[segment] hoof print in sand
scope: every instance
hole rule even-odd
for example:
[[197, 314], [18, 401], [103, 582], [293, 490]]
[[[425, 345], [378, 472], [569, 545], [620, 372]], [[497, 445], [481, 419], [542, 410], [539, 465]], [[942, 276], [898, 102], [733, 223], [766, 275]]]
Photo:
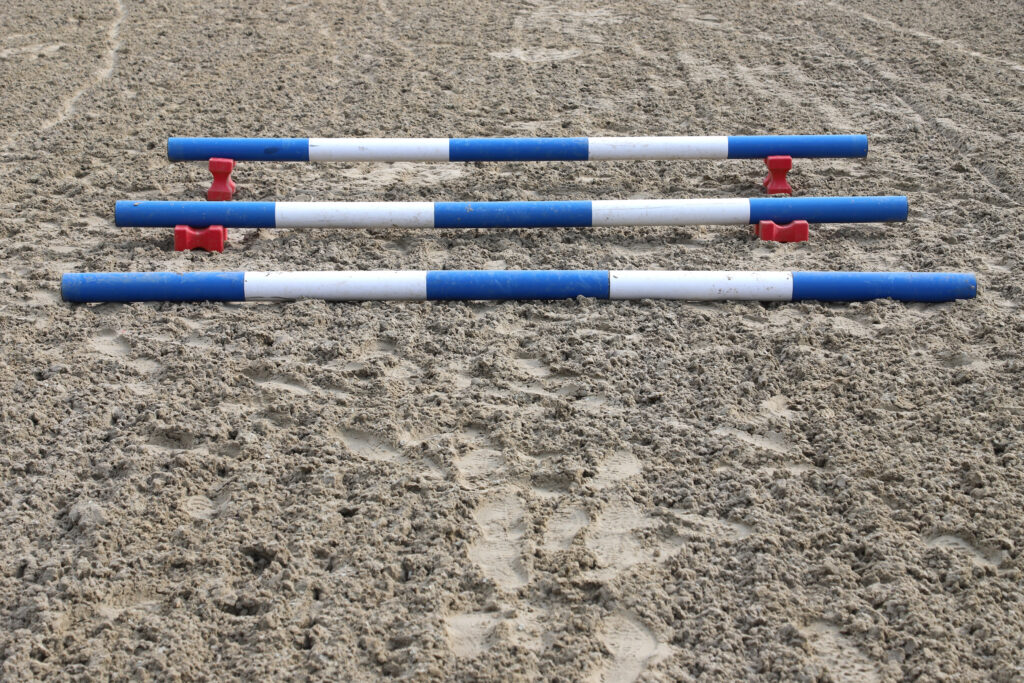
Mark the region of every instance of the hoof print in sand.
[[514, 490], [506, 488], [486, 495], [473, 514], [480, 529], [480, 535], [468, 550], [469, 558], [479, 566], [484, 574], [500, 588], [506, 590], [513, 590], [528, 583], [528, 575], [521, 553], [520, 542], [526, 531], [525, 509]]

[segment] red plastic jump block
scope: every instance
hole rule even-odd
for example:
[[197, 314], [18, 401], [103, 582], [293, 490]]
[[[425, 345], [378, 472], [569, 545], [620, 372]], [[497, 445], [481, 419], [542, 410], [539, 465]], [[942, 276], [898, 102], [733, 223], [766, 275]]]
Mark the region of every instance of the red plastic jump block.
[[204, 228], [195, 228], [185, 225], [176, 225], [174, 232], [175, 251], [180, 251], [198, 249], [209, 251], [223, 252], [227, 234], [225, 226], [214, 225]]
[[231, 178], [231, 174], [234, 168], [236, 162], [232, 159], [222, 158], [211, 158], [209, 161], [209, 169], [214, 178], [213, 182], [207, 192], [207, 199], [210, 201], [227, 201], [232, 199], [236, 186], [235, 182]]
[[809, 240], [809, 223], [805, 220], [796, 220], [786, 224], [780, 225], [772, 221], [762, 220], [755, 226], [754, 235], [762, 240], [780, 242], [803, 242]]
[[766, 190], [767, 194], [792, 194], [793, 191], [786, 178], [787, 173], [792, 167], [792, 157], [788, 156], [769, 156], [765, 158], [765, 163], [769, 170], [768, 174], [765, 178], [762, 183]]

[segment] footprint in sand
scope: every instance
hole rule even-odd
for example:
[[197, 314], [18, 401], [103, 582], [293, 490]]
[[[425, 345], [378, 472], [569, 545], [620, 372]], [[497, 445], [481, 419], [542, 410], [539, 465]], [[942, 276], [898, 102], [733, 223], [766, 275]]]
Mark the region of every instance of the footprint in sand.
[[[494, 488], [493, 483], [503, 476], [504, 457], [499, 451], [488, 447], [492, 444], [483, 429], [469, 426], [463, 433], [471, 449], [453, 460], [460, 486], [481, 491], [481, 500], [473, 514], [481, 533], [468, 548], [468, 558], [479, 566], [482, 572], [503, 590], [514, 590], [528, 583], [528, 576], [519, 544], [526, 532], [526, 510], [518, 495], [518, 487], [506, 484]], [[461, 630], [465, 631], [474, 621], [469, 619]]]
[[552, 374], [550, 368], [542, 361], [536, 358], [524, 357], [517, 357], [515, 362], [523, 372], [533, 377], [542, 378], [548, 377]]
[[201, 495], [196, 495], [183, 500], [180, 505], [180, 509], [193, 519], [209, 520], [214, 516], [216, 511], [213, 503], [208, 497]]
[[591, 683], [615, 683], [635, 681], [647, 668], [672, 655], [673, 649], [669, 644], [661, 642], [653, 631], [645, 625], [632, 613], [620, 611], [605, 619], [599, 639], [611, 654], [611, 661], [590, 676]]
[[[568, 549], [580, 532], [588, 526], [590, 518], [585, 509], [575, 504], [564, 504], [557, 508], [547, 521], [542, 546], [545, 550], [552, 551]], [[617, 451], [606, 458], [601, 464], [590, 485], [599, 490], [611, 487], [642, 472], [641, 462], [631, 452]]]
[[797, 449], [785, 436], [773, 431], [768, 431], [764, 436], [726, 427], [721, 427], [714, 430], [714, 434], [729, 436], [749, 445], [779, 454], [791, 454]]
[[674, 513], [673, 516], [683, 528], [680, 536], [687, 537], [695, 537], [716, 538], [724, 540], [739, 540], [750, 536], [754, 530], [746, 524], [692, 514], [686, 514]]
[[462, 658], [472, 658], [484, 653], [497, 643], [506, 643], [536, 652], [542, 651], [544, 644], [543, 640], [544, 626], [548, 612], [541, 608], [518, 609], [513, 616], [506, 616], [499, 612], [474, 612], [449, 615], [445, 620], [445, 635], [449, 647], [456, 656]]
[[92, 348], [105, 355], [119, 358], [122, 363], [135, 370], [140, 374], [144, 375], [153, 373], [161, 367], [156, 361], [143, 358], [131, 359], [126, 357], [132, 352], [132, 344], [117, 331], [111, 328], [104, 328], [98, 332], [96, 336], [89, 341]]
[[619, 482], [640, 474], [642, 470], [642, 464], [633, 453], [625, 451], [616, 451], [606, 458], [599, 468], [591, 483], [595, 488], [602, 489], [615, 485]]
[[475, 449], [464, 455], [455, 458], [454, 463], [459, 476], [460, 483], [465, 486], [470, 484], [479, 482], [485, 484], [487, 480], [492, 480], [496, 473], [500, 471], [505, 462], [504, 457], [499, 451], [488, 448]]
[[584, 509], [578, 506], [569, 504], [558, 508], [547, 522], [542, 546], [545, 550], [552, 551], [568, 549], [580, 531], [586, 527], [589, 521], [589, 517]]
[[243, 371], [245, 375], [251, 379], [259, 388], [271, 392], [285, 392], [297, 395], [308, 395], [310, 392], [303, 382], [297, 378], [284, 374], [272, 372], [267, 372], [257, 367]]
[[[609, 499], [593, 523], [586, 527], [585, 544], [598, 561], [599, 567], [586, 573], [589, 578], [606, 581], [611, 580], [629, 568], [642, 563], [664, 562], [690, 538], [715, 538], [725, 540], [738, 540], [749, 536], [753, 531], [748, 525], [696, 515], [671, 512], [662, 520], [645, 513], [624, 491]], [[663, 527], [667, 525], [676, 527], [670, 534]]]
[[91, 344], [95, 350], [107, 355], [116, 356], [127, 354], [131, 349], [130, 344], [115, 330], [110, 328], [106, 328], [99, 331], [96, 337], [91, 340]]
[[449, 648], [458, 658], [472, 658], [480, 655], [490, 649], [492, 632], [500, 619], [499, 613], [474, 613], [454, 614], [446, 617], [445, 624], [445, 635]]
[[264, 380], [258, 380], [257, 384], [262, 388], [274, 391], [288, 392], [297, 395], [304, 395], [309, 394], [309, 390], [297, 382], [291, 380], [286, 378], [272, 379], [269, 378]]
[[662, 523], [643, 512], [637, 504], [623, 494], [608, 501], [594, 522], [587, 527], [585, 544], [594, 555], [601, 567], [587, 572], [589, 578], [601, 580], [611, 580], [623, 571], [637, 564], [649, 562], [668, 556], [682, 545], [683, 539], [673, 536], [664, 538], [651, 531]]
[[468, 450], [454, 458], [453, 463], [457, 474], [456, 478], [459, 484], [466, 488], [475, 487], [486, 488], [493, 484], [505, 465], [505, 457], [500, 451], [492, 448], [493, 444], [486, 432], [485, 428], [479, 425], [470, 425], [463, 430], [462, 438], [469, 446]]
[[976, 565], [982, 567], [998, 567], [1005, 558], [1005, 553], [1001, 552], [988, 553], [984, 552], [966, 540], [956, 535], [945, 534], [929, 537], [926, 541], [926, 546], [931, 547], [947, 548], [957, 552], [964, 553]]
[[347, 429], [340, 430], [337, 434], [349, 450], [367, 459], [379, 462], [400, 463], [406, 462], [399, 450], [388, 443], [380, 436], [357, 430]]
[[514, 488], [505, 487], [486, 494], [474, 513], [474, 518], [481, 531], [479, 536], [468, 549], [468, 557], [478, 565], [486, 576], [494, 581], [496, 585], [504, 590], [514, 590], [528, 583], [528, 573], [522, 557], [520, 542], [526, 531], [525, 509]]
[[855, 643], [841, 633], [839, 627], [827, 621], [817, 620], [802, 630], [813, 650], [813, 661], [823, 669], [829, 679], [838, 683], [853, 682], [872, 682], [881, 680], [881, 672], [878, 666], [857, 647]]
[[795, 413], [788, 408], [788, 398], [784, 395], [775, 395], [761, 403], [761, 410], [770, 416], [779, 417], [787, 419], [794, 417]]

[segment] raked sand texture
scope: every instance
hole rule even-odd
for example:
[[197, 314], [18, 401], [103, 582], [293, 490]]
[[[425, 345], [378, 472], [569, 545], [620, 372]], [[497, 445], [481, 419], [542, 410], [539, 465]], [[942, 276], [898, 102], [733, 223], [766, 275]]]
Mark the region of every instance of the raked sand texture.
[[[0, 13], [0, 668], [3, 678], [264, 679], [268, 678], [645, 681], [740, 679], [898, 680], [954, 677], [1012, 680], [1024, 677], [1024, 77], [1021, 2], [592, 2], [177, 2], [13, 0]], [[224, 254], [173, 252], [171, 230], [114, 228], [115, 199], [202, 200], [209, 179], [203, 163], [168, 163], [164, 140], [173, 135], [441, 137], [756, 134], [761, 133], [869, 133], [869, 158], [798, 160], [790, 177], [800, 196], [908, 194], [908, 223], [814, 226], [808, 244], [759, 243], [745, 226], [576, 228], [534, 230], [232, 231]], [[439, 269], [540, 268], [977, 271], [979, 298], [944, 305], [627, 302], [63, 305], [57, 287], [62, 271]], [[239, 201], [488, 201], [760, 196], [760, 161], [623, 161], [532, 164], [240, 164]]]

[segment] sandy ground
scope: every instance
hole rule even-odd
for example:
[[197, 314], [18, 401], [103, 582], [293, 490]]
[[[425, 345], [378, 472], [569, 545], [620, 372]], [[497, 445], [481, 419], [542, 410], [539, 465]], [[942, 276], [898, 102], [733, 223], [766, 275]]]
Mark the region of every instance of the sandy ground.
[[[718, 678], [870, 680], [1024, 677], [1024, 310], [1024, 161], [1024, 10], [1019, 2], [682, 2], [356, 2], [15, 0], [0, 8], [0, 657], [5, 678], [230, 678], [281, 677], [607, 680]], [[866, 132], [873, 144], [868, 160], [798, 160], [792, 179], [801, 195], [909, 194], [912, 220], [898, 225], [816, 226], [806, 245], [761, 244], [736, 227], [473, 231], [233, 232], [224, 254], [174, 253], [169, 230], [116, 230], [111, 219], [115, 199], [201, 199], [208, 179], [203, 164], [168, 164], [163, 149], [168, 135], [372, 136], [742, 134]], [[948, 305], [793, 305], [596, 302], [431, 304], [63, 305], [58, 295], [61, 272], [93, 270], [456, 268], [936, 269], [978, 272], [980, 298]], [[239, 199], [461, 200], [758, 196], [759, 161], [428, 165], [241, 165]]]

